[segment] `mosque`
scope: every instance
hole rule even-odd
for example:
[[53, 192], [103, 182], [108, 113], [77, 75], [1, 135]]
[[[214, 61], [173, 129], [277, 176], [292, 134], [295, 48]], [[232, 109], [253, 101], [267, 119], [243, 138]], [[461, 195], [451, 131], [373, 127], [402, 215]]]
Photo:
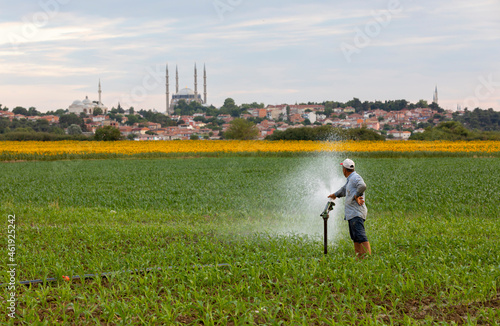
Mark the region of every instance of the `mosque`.
[[108, 108], [104, 106], [101, 100], [101, 84], [99, 80], [98, 91], [98, 95], [99, 101], [92, 101], [88, 99], [88, 95], [83, 101], [75, 100], [68, 108], [69, 113], [74, 113], [77, 115], [84, 113], [89, 115], [93, 114], [95, 108], [99, 108], [102, 110], [103, 114], [107, 114]]
[[179, 83], [178, 70], [176, 65], [176, 91], [170, 99], [169, 84], [169, 78], [168, 63], [166, 69], [166, 115], [173, 115], [175, 106], [180, 100], [184, 100], [189, 104], [190, 102], [195, 101], [201, 104], [207, 104], [207, 86], [206, 79], [207, 81], [205, 65], [204, 68], [204, 77], [203, 75], [204, 83], [204, 90], [203, 97], [198, 93], [197, 84], [197, 68], [195, 63], [194, 70], [194, 90], [188, 88], [184, 88], [179, 91]]

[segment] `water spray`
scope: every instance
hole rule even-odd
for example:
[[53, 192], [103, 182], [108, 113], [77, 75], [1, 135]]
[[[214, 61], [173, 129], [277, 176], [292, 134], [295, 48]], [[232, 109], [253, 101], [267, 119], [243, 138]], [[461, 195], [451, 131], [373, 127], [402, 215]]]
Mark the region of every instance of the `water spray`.
[[333, 200], [329, 200], [326, 205], [323, 211], [320, 215], [323, 219], [324, 223], [324, 253], [326, 256], [327, 252], [327, 242], [328, 238], [327, 233], [327, 223], [329, 216], [329, 212], [332, 211], [335, 205], [334, 201]]

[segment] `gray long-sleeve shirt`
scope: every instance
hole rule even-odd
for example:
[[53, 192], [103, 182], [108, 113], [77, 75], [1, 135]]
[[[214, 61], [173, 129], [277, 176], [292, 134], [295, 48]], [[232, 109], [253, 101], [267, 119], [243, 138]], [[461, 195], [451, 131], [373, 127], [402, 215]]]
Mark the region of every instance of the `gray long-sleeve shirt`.
[[349, 220], [355, 217], [360, 217], [366, 220], [367, 213], [367, 209], [366, 204], [359, 205], [354, 198], [356, 196], [363, 196], [366, 201], [364, 194], [366, 189], [366, 185], [363, 179], [360, 175], [354, 172], [347, 177], [347, 181], [345, 185], [336, 192], [334, 193], [336, 197], [346, 197], [345, 202], [345, 220]]

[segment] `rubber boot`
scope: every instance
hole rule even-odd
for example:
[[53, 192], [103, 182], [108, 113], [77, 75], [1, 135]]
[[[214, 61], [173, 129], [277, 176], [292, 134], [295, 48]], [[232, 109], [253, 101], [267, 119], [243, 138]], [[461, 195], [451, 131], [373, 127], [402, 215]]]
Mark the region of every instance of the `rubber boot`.
[[369, 242], [367, 241], [359, 244], [361, 254], [361, 258], [365, 258], [366, 254], [371, 255], [371, 247]]
[[361, 259], [362, 257], [362, 252], [361, 243], [354, 242], [354, 248], [356, 256], [356, 259]]

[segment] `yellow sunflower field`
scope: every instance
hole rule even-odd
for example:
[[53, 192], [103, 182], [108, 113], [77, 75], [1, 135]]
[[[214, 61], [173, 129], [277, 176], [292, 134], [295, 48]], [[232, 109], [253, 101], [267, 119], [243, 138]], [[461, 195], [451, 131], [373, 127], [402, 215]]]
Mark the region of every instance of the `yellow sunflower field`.
[[128, 141], [106, 142], [84, 141], [64, 141], [52, 142], [30, 141], [25, 142], [7, 141], [0, 142], [0, 159], [7, 160], [70, 158], [117, 157], [153, 154], [174, 154], [246, 153], [277, 153], [320, 152], [372, 153], [376, 152], [397, 153], [425, 152], [430, 153], [451, 153], [498, 154], [500, 150], [500, 141], [458, 141], [454, 142], [448, 141], [354, 141], [332, 142], [296, 141], [217, 141], [191, 140], [189, 141]]

